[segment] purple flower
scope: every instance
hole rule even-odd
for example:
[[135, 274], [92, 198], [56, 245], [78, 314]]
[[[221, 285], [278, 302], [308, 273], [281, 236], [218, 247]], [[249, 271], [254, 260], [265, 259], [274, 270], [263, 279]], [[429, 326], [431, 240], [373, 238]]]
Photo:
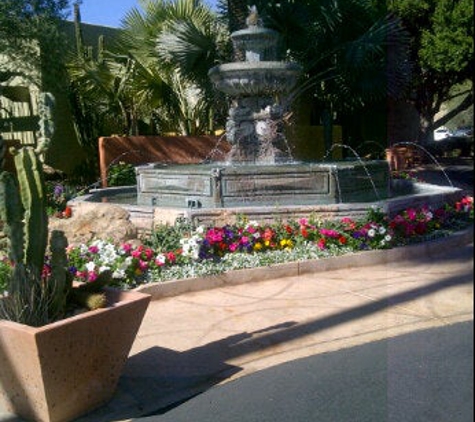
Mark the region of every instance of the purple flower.
[[64, 187], [60, 184], [56, 184], [54, 188], [54, 196], [58, 197], [62, 195], [64, 192]]

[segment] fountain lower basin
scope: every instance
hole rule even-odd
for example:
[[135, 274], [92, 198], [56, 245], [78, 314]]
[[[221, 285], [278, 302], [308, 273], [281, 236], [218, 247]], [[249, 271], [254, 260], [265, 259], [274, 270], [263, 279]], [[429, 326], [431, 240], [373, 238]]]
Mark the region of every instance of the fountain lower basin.
[[389, 170], [386, 161], [357, 162], [350, 161], [334, 163], [299, 163], [272, 165], [220, 165], [215, 164], [183, 165], [150, 164], [136, 168], [137, 178], [138, 205], [164, 207], [202, 209], [266, 206], [285, 206], [327, 204], [375, 201], [389, 196]]

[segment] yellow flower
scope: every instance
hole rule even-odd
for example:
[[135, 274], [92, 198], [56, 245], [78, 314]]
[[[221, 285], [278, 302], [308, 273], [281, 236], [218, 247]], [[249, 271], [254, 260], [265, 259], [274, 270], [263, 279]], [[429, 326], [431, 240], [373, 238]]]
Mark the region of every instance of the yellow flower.
[[255, 244], [253, 248], [256, 252], [257, 251], [261, 250], [263, 246], [262, 243], [259, 242]]
[[291, 249], [293, 247], [293, 243], [292, 240], [288, 239], [282, 239], [280, 242], [280, 246], [284, 249]]

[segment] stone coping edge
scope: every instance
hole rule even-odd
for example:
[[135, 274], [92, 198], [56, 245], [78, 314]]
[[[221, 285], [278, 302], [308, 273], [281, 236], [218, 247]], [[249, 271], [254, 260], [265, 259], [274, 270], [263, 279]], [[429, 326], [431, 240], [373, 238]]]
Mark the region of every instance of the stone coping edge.
[[396, 261], [408, 261], [437, 255], [450, 248], [462, 246], [472, 243], [474, 234], [473, 225], [468, 228], [445, 237], [412, 245], [404, 246], [391, 249], [361, 252], [334, 257], [286, 263], [248, 269], [235, 270], [216, 275], [207, 276], [152, 283], [139, 286], [134, 291], [150, 294], [152, 300], [176, 296], [185, 293], [212, 289], [223, 286], [234, 285], [280, 278], [291, 277], [307, 274], [340, 269], [364, 267], [383, 264]]

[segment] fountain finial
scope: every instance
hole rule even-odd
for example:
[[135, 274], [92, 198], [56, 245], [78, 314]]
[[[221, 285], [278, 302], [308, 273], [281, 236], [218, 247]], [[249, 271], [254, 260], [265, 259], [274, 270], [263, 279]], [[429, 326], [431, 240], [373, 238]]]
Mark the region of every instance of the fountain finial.
[[254, 4], [253, 6], [248, 6], [249, 14], [247, 18], [246, 19], [246, 23], [248, 27], [254, 27], [261, 26], [262, 23], [258, 13], [257, 8]]

